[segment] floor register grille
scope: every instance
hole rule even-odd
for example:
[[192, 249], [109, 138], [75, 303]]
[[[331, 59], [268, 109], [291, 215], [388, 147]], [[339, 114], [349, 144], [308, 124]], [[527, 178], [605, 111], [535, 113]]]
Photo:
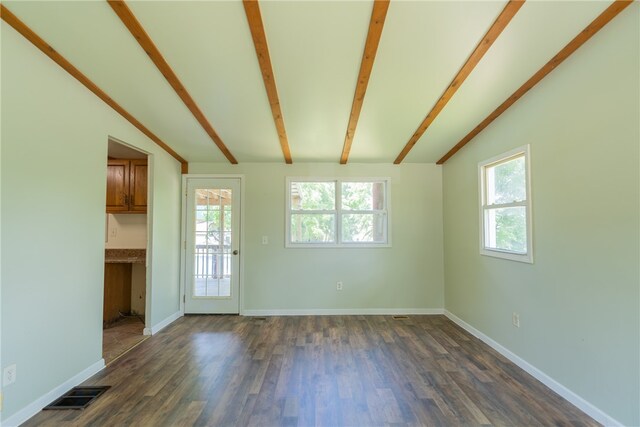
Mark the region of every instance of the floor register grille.
[[84, 409], [92, 403], [110, 388], [110, 386], [93, 386], [89, 387], [75, 387], [53, 402], [44, 408], [44, 410], [79, 409]]

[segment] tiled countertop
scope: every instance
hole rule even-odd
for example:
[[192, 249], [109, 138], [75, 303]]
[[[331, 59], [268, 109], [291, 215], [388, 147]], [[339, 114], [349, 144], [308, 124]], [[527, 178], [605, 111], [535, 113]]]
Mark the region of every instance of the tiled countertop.
[[146, 261], [146, 249], [105, 249], [105, 263], [139, 263], [144, 264]]

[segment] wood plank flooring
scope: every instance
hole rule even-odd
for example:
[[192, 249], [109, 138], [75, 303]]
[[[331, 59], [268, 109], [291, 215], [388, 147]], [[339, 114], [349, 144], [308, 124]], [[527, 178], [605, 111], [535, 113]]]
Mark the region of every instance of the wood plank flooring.
[[480, 341], [470, 335], [443, 316], [413, 316], [398, 321], [389, 316], [315, 316], [258, 318], [235, 316], [186, 316], [142, 343], [84, 384], [113, 386], [98, 401], [83, 411], [48, 411], [40, 413], [27, 422], [26, 426], [381, 426], [464, 426], [487, 425], [514, 426], [596, 426], [596, 422]]

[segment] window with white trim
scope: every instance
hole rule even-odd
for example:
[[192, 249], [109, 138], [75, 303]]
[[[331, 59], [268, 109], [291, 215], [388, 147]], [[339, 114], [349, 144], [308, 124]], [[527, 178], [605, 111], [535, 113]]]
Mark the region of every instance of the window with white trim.
[[480, 253], [484, 255], [531, 263], [533, 262], [532, 245], [529, 145], [508, 152], [483, 162], [479, 163], [480, 193], [480, 226], [481, 232]]
[[389, 178], [350, 178], [346, 179], [332, 178], [302, 178], [288, 177], [286, 181], [287, 218], [286, 231], [286, 247], [390, 247], [389, 225]]

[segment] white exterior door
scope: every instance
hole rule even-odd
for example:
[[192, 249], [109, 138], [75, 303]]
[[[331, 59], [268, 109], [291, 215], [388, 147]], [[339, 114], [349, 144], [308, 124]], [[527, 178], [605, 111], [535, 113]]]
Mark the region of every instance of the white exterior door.
[[240, 178], [187, 178], [186, 216], [185, 290], [185, 313], [239, 313], [240, 215]]

